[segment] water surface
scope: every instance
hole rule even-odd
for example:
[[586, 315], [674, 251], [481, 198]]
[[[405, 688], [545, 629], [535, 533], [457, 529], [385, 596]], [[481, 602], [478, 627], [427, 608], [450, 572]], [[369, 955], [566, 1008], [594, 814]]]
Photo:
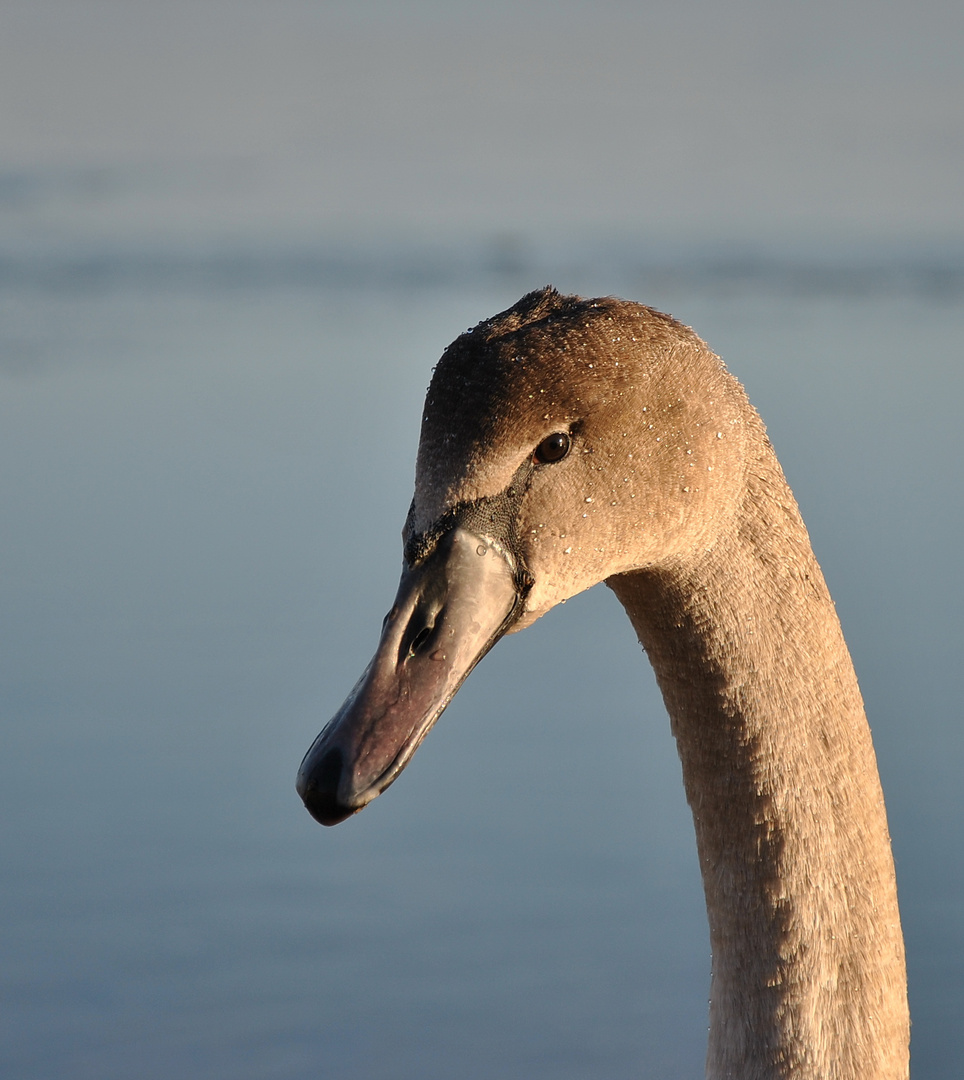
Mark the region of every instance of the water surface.
[[[689, 1077], [702, 1075], [710, 956], [692, 830], [664, 708], [624, 613], [606, 589], [594, 589], [498, 647], [471, 677], [398, 784], [357, 818], [331, 831], [313, 824], [292, 789], [299, 758], [367, 663], [396, 584], [423, 394], [438, 353], [456, 334], [541, 284], [552, 269], [504, 263], [476, 273], [382, 271], [350, 278], [296, 270], [229, 274], [174, 266], [164, 279], [120, 272], [62, 263], [58, 274], [14, 275], [0, 292], [0, 502], [3, 524], [2, 604], [3, 1064], [11, 1080], [352, 1077], [386, 1080]], [[917, 1080], [950, 1076], [962, 1055], [962, 806], [960, 414], [964, 310], [957, 287], [931, 288], [909, 273], [847, 287], [818, 275], [647, 273], [617, 260], [555, 267], [559, 288], [641, 298], [692, 324], [742, 379], [764, 418], [801, 505], [844, 623], [868, 705], [888, 800], [908, 946]]]

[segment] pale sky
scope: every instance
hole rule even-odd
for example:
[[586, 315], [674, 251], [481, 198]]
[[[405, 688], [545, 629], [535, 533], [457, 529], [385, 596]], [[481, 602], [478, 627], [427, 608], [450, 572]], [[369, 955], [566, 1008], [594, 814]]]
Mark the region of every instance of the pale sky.
[[758, 2], [574, 0], [567, 2], [468, 3], [280, 0], [104, 0], [2, 0], [0, 15], [0, 237], [38, 233], [170, 234], [298, 235], [409, 230], [417, 234], [606, 229], [692, 236], [845, 236], [960, 240], [964, 233], [964, 5], [957, 0]]

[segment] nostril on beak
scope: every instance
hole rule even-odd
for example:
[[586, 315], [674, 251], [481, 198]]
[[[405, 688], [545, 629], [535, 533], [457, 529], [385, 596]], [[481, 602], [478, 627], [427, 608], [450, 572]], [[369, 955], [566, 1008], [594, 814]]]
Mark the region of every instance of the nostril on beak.
[[418, 632], [412, 641], [410, 647], [410, 655], [414, 655], [425, 644], [432, 634], [434, 627], [430, 626], [425, 626]]

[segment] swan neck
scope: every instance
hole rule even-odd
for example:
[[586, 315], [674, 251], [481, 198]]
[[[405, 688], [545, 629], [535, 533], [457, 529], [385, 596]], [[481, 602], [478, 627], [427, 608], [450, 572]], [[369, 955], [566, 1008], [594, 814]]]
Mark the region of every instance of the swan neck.
[[653, 665], [670, 715], [694, 821], [707, 906], [713, 957], [707, 1075], [713, 1078], [823, 1080], [901, 1080], [908, 1075], [908, 1021], [903, 950], [892, 856], [874, 752], [854, 672], [833, 605], [792, 495], [762, 431], [758, 459], [747, 468], [746, 497], [713, 548], [668, 566], [610, 578], [609, 583], [624, 606]]

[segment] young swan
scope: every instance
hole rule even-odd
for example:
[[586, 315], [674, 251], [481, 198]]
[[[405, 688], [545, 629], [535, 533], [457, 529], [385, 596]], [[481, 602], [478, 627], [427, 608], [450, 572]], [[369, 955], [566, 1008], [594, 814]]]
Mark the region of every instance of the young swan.
[[310, 813], [323, 824], [335, 824], [365, 806], [395, 779], [471, 669], [501, 635], [526, 627], [555, 604], [603, 580], [622, 602], [655, 669], [676, 738], [695, 826], [710, 927], [713, 961], [707, 1077], [740, 1080], [899, 1080], [907, 1077], [909, 1028], [904, 960], [892, 857], [874, 753], [850, 657], [799, 512], [763, 428], [740, 385], [692, 331], [653, 309], [611, 298], [586, 300], [546, 288], [464, 334], [444, 351], [426, 399], [400, 587], [375, 656], [345, 704], [311, 747], [301, 767], [297, 787]]

